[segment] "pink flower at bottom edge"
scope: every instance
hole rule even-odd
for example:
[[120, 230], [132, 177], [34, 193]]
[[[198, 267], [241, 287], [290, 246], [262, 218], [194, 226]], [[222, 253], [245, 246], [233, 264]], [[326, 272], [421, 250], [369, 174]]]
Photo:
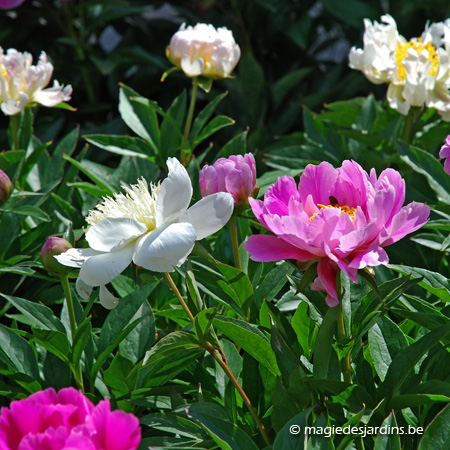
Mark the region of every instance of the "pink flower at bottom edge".
[[328, 306], [337, 306], [336, 277], [340, 269], [353, 281], [357, 283], [356, 272], [367, 266], [375, 266], [388, 263], [388, 255], [383, 248], [396, 242], [408, 234], [418, 229], [427, 222], [430, 210], [427, 205], [414, 202], [404, 206], [405, 194], [405, 183], [400, 174], [392, 169], [385, 169], [377, 179], [374, 168], [369, 174], [356, 162], [347, 160], [337, 169], [327, 162], [323, 162], [319, 165], [308, 165], [301, 176], [298, 188], [293, 178], [286, 176], [281, 177], [265, 192], [264, 201], [250, 199], [250, 205], [258, 221], [275, 235], [252, 235], [244, 245], [254, 261], [276, 261], [286, 259], [295, 259], [301, 262], [318, 260], [318, 275], [311, 289], [325, 291]]
[[7, 10], [16, 8], [22, 4], [26, 0], [0, 0], [0, 9]]

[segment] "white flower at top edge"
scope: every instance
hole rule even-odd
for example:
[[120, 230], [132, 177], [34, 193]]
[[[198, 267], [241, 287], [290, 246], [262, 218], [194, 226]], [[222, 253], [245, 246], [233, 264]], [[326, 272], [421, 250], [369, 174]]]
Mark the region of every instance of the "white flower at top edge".
[[408, 41], [398, 33], [396, 22], [389, 14], [381, 16], [381, 23], [364, 19], [365, 30], [363, 38], [363, 49], [352, 48], [349, 55], [349, 64], [351, 68], [362, 71], [369, 80], [376, 84], [388, 83], [387, 96], [390, 106], [406, 116], [411, 106], [424, 107], [435, 107], [444, 121], [450, 121], [450, 97], [449, 93], [450, 83], [450, 20], [443, 22], [427, 25], [421, 37], [412, 39]]
[[144, 179], [138, 180], [138, 184], [123, 188], [126, 192], [114, 194], [114, 198], [107, 197], [91, 211], [86, 219], [89, 225], [85, 236], [91, 248], [79, 249], [73, 248], [56, 257], [61, 264], [81, 269], [76, 283], [77, 291], [82, 298], [88, 298], [94, 287], [100, 286], [100, 301], [107, 308], [114, 308], [118, 301], [104, 286], [123, 271], [132, 261], [139, 266], [155, 272], [171, 272], [183, 263], [192, 250], [196, 240], [202, 239], [216, 232], [227, 223], [233, 211], [234, 203], [232, 196], [227, 193], [217, 193], [205, 197], [188, 209], [192, 194], [192, 184], [186, 170], [176, 158], [169, 158], [167, 164], [169, 171], [167, 178], [160, 184], [148, 186]]
[[72, 87], [69, 85], [65, 86], [61, 85], [55, 80], [52, 87], [44, 89], [49, 84], [53, 72], [53, 68], [52, 64], [48, 62], [45, 52], [42, 52], [37, 65], [32, 65], [32, 55], [26, 52], [22, 53], [12, 48], [5, 52], [0, 46], [0, 108], [5, 115], [14, 115], [20, 112], [24, 107], [31, 106], [36, 103], [51, 107], [71, 99]]

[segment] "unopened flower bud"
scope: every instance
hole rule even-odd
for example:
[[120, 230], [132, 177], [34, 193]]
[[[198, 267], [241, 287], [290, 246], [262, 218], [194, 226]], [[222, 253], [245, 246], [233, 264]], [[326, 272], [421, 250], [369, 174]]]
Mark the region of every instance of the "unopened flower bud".
[[62, 275], [68, 273], [71, 269], [71, 267], [64, 266], [55, 259], [54, 256], [65, 252], [73, 246], [66, 240], [62, 238], [56, 237], [49, 237], [43, 247], [41, 251], [41, 255], [43, 262], [44, 266], [50, 275]]
[[201, 76], [217, 80], [228, 77], [234, 69], [238, 62], [241, 54], [239, 46], [235, 42], [232, 32], [224, 27], [216, 29], [212, 25], [200, 23], [193, 27], [182, 24], [178, 32], [174, 34], [166, 50], [166, 54], [169, 60], [189, 77], [194, 77]]
[[248, 198], [254, 190], [256, 182], [256, 166], [254, 157], [250, 152], [245, 155], [233, 155], [228, 158], [220, 158], [211, 166], [204, 166], [200, 172], [199, 181], [202, 197], [219, 192], [227, 192], [231, 194], [234, 200], [235, 206], [238, 210], [244, 209], [248, 204]]
[[5, 172], [0, 169], [0, 206], [2, 206], [9, 198], [13, 189], [13, 184], [8, 176]]

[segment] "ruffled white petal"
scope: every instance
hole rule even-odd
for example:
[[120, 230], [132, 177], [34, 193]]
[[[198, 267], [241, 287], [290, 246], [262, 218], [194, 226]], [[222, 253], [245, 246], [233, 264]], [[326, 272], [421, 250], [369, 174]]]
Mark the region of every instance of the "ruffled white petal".
[[136, 244], [136, 249], [132, 260], [138, 265], [152, 271], [159, 272], [173, 272], [175, 266], [180, 266], [186, 259], [192, 250], [197, 236], [194, 227], [189, 223], [171, 223], [140, 238]]
[[79, 296], [85, 300], [88, 300], [92, 292], [93, 288], [92, 286], [88, 285], [85, 283], [79, 278], [77, 278], [76, 285], [76, 289]]
[[190, 58], [188, 55], [184, 55], [181, 59], [180, 66], [181, 64], [181, 68], [185, 74], [189, 77], [195, 77], [201, 75], [203, 71], [204, 67], [204, 62], [202, 58], [195, 59], [195, 60], [191, 62]]
[[91, 286], [100, 286], [108, 283], [125, 269], [131, 262], [134, 249], [134, 245], [128, 245], [116, 251], [105, 253], [99, 253], [87, 259], [82, 266], [78, 277], [85, 283]]
[[156, 209], [156, 227], [158, 228], [164, 224], [175, 221], [187, 210], [191, 199], [193, 190], [190, 178], [186, 170], [176, 158], [168, 158], [167, 163], [169, 171], [168, 177], [162, 182], [157, 200]]
[[99, 297], [101, 304], [107, 309], [113, 309], [117, 306], [120, 299], [116, 297], [104, 286], [100, 286], [100, 290]]
[[197, 241], [211, 235], [223, 227], [228, 221], [233, 213], [234, 203], [232, 194], [220, 192], [203, 198], [185, 212], [179, 219], [182, 222], [189, 222], [194, 228], [197, 235]]
[[89, 243], [90, 247], [98, 251], [106, 252], [118, 250], [146, 232], [147, 230], [147, 226], [133, 219], [124, 217], [118, 218], [113, 217], [104, 219], [89, 228], [86, 234], [86, 239]]
[[66, 266], [78, 268], [81, 268], [83, 264], [88, 258], [92, 256], [102, 254], [94, 249], [88, 248], [70, 248], [65, 252], [59, 255], [54, 256], [60, 263]]

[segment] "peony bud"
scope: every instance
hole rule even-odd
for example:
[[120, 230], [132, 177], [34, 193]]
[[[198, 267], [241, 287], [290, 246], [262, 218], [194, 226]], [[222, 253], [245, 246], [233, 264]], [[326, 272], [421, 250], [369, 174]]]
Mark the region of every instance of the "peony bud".
[[228, 158], [220, 158], [211, 166], [206, 165], [202, 168], [199, 178], [200, 189], [202, 197], [219, 192], [227, 192], [231, 194], [234, 200], [235, 208], [242, 209], [248, 205], [248, 198], [254, 189], [256, 182], [256, 166], [254, 156], [250, 153], [243, 155], [233, 155]]
[[234, 39], [232, 32], [224, 27], [216, 29], [211, 25], [201, 23], [193, 27], [182, 24], [178, 32], [174, 34], [166, 50], [166, 54], [169, 60], [189, 77], [194, 77], [201, 76], [215, 80], [229, 77], [239, 60], [240, 56], [240, 49]]
[[73, 246], [66, 240], [62, 238], [56, 237], [49, 237], [43, 247], [41, 251], [41, 255], [43, 262], [44, 266], [50, 275], [62, 275], [68, 273], [71, 269], [71, 267], [64, 266], [55, 259], [54, 256], [65, 252]]
[[0, 169], [0, 206], [2, 206], [9, 198], [13, 189], [13, 184], [8, 176], [5, 172]]

